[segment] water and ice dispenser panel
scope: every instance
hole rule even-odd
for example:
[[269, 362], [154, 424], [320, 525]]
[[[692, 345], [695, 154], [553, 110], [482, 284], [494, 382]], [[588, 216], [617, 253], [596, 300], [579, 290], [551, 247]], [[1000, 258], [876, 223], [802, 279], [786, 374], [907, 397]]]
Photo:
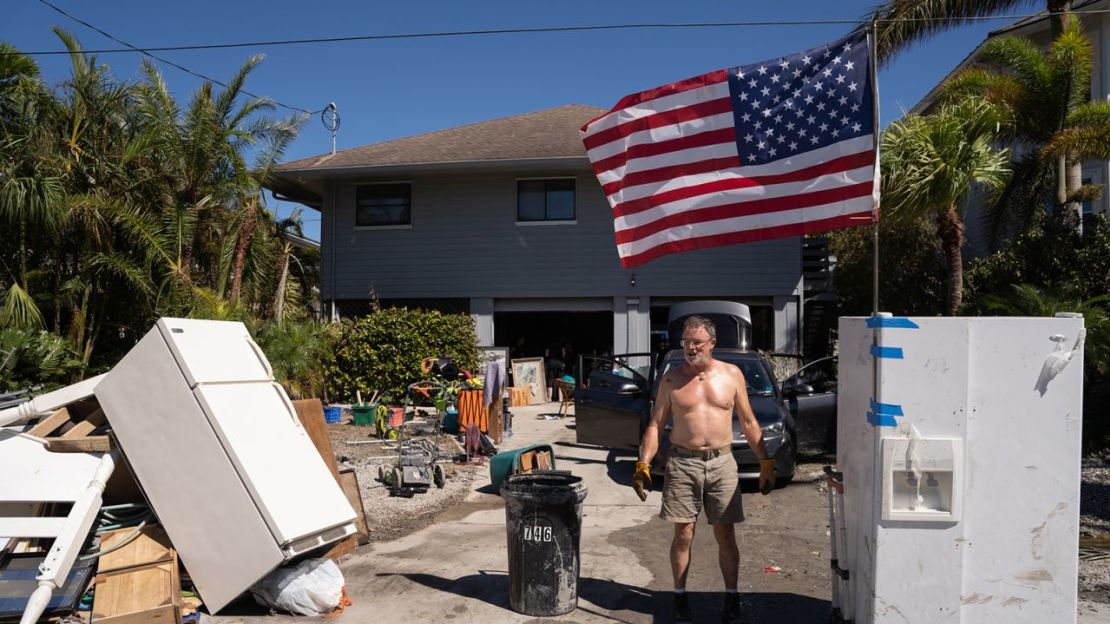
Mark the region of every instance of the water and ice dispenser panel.
[[883, 481], [882, 520], [887, 521], [944, 522], [959, 522], [962, 497], [963, 457], [961, 439], [905, 438], [882, 438]]

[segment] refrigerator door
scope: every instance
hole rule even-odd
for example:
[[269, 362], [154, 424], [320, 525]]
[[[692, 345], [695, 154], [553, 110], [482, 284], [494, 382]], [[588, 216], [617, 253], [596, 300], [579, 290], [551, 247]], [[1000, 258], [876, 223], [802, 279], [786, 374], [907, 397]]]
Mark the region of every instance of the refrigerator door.
[[352, 521], [356, 515], [300, 423], [293, 407], [283, 389], [275, 383], [242, 383], [234, 384], [199, 385], [194, 391], [197, 398], [275, 538], [278, 544], [283, 545]]
[[193, 387], [200, 383], [220, 383], [250, 381], [273, 381], [273, 372], [262, 351], [254, 341], [242, 323], [191, 319], [161, 318], [156, 325], [169, 346], [189, 385]]

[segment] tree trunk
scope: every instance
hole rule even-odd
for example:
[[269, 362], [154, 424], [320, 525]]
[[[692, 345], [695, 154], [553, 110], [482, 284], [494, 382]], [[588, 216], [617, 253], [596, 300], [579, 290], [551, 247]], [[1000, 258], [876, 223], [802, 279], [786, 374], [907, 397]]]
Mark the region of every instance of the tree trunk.
[[1072, 10], [1072, 4], [1073, 0], [1046, 0], [1046, 8], [1051, 14], [1051, 25], [1052, 39], [1055, 40], [1063, 32], [1066, 19]]
[[274, 298], [273, 311], [273, 317], [280, 328], [283, 324], [283, 319], [286, 289], [289, 271], [289, 253], [283, 245], [278, 267], [279, 278]]
[[1068, 194], [1068, 185], [1067, 187], [1068, 173], [1066, 159], [1065, 155], [1059, 155], [1057, 159], [1055, 176], [1056, 178], [1056, 203], [1055, 210], [1058, 212], [1063, 210], [1067, 202]]
[[951, 203], [944, 212], [936, 217], [937, 230], [948, 265], [948, 290], [946, 315], [955, 317], [962, 302], [962, 247], [964, 240], [964, 226], [958, 214], [956, 205]]
[[[1082, 162], [1074, 156], [1068, 156], [1066, 170], [1067, 193], [1069, 198], [1073, 197], [1078, 192], [1082, 185]], [[1078, 234], [1082, 234], [1082, 202], [1072, 200], [1065, 203], [1063, 207], [1065, 222], [1072, 226]]]
[[245, 205], [243, 213], [243, 221], [240, 226], [232, 270], [229, 299], [232, 303], [239, 302], [242, 279], [244, 269], [246, 252], [257, 224], [257, 195], [253, 195]]

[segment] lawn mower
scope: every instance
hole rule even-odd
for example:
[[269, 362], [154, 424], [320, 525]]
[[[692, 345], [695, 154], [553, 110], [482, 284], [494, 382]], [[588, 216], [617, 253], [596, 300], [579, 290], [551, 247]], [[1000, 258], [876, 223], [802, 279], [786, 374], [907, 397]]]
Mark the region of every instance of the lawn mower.
[[[445, 486], [445, 476], [443, 468], [439, 463], [440, 458], [439, 439], [443, 414], [437, 411], [432, 419], [433, 425], [430, 437], [410, 438], [406, 439], [404, 426], [400, 427], [397, 443], [398, 453], [397, 462], [392, 469], [387, 470], [385, 466], [379, 466], [378, 479], [388, 487], [392, 496], [407, 496], [425, 492], [434, 484], [438, 489]], [[443, 394], [444, 386], [434, 381], [421, 381], [410, 385], [406, 393], [404, 414], [409, 417], [414, 394], [418, 394], [434, 401]]]

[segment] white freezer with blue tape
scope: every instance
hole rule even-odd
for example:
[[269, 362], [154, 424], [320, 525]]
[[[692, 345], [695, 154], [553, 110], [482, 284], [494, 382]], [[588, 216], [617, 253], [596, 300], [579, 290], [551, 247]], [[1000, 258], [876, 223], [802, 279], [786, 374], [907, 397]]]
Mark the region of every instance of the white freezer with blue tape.
[[1082, 398], [1083, 318], [954, 318], [877, 316], [839, 319], [838, 469], [843, 475], [843, 511], [835, 518], [834, 539], [840, 528], [836, 566], [847, 571], [833, 600], [844, 619], [858, 624], [885, 623], [1076, 622]]

